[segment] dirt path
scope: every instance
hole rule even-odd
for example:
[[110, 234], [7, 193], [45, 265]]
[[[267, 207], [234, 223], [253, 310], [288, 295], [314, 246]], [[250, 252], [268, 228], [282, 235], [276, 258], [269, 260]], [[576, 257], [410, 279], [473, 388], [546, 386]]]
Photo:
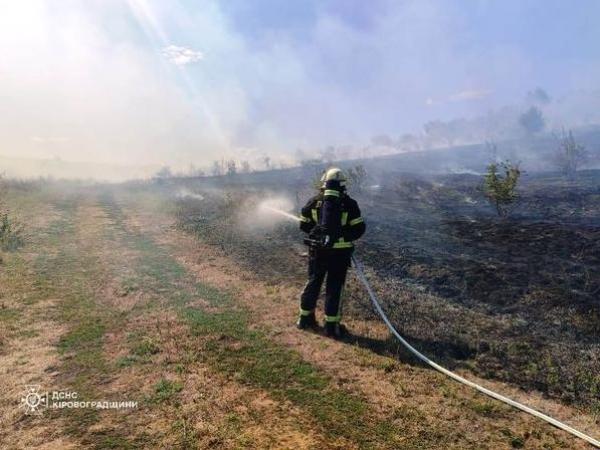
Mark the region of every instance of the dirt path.
[[[353, 319], [348, 322], [356, 334], [367, 337], [351, 345], [296, 331], [292, 324], [295, 317], [297, 292], [288, 286], [267, 284], [251, 273], [243, 271], [219, 251], [173, 229], [171, 218], [145, 197], [91, 190], [77, 193], [60, 193], [36, 202], [28, 198], [28, 207], [45, 208], [48, 218], [30, 225], [33, 238], [22, 251], [6, 256], [0, 271], [0, 369], [3, 380], [0, 396], [0, 440], [3, 448], [422, 448], [587, 448], [580, 442], [533, 419], [485, 399], [408, 360], [398, 360], [372, 352], [370, 345], [388, 337], [382, 325]], [[38, 385], [43, 391], [77, 392], [79, 401], [134, 402], [136, 407], [42, 409], [40, 415], [28, 415], [18, 405], [26, 385]], [[594, 424], [565, 407], [534, 397], [538, 406], [584, 428]], [[499, 384], [487, 384], [504, 392], [517, 393]]]
[[[264, 448], [310, 448], [319, 440], [318, 433], [296, 407], [272, 399], [265, 390], [245, 386], [210, 368], [203, 360], [201, 337], [191, 332], [186, 320], [179, 314], [172, 297], [176, 290], [194, 287], [177, 268], [177, 264], [157, 249], [159, 260], [148, 260], [147, 255], [155, 250], [150, 241], [123, 226], [119, 209], [108, 196], [73, 196], [56, 207], [57, 217], [33, 233], [39, 238], [29, 244], [27, 253], [10, 255], [2, 267], [1, 362], [3, 379], [1, 401], [0, 439], [4, 448]], [[80, 409], [42, 410], [40, 415], [30, 415], [18, 406], [24, 390], [31, 384], [39, 385], [39, 390], [77, 392], [79, 400], [136, 401], [137, 408], [107, 410], [90, 408]], [[182, 277], [175, 280], [165, 278], [165, 274]]]

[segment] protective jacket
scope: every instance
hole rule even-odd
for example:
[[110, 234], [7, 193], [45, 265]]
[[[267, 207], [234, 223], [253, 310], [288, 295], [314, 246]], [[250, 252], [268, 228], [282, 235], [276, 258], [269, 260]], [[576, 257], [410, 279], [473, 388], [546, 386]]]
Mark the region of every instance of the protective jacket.
[[[300, 227], [303, 232], [310, 233], [316, 225], [326, 225], [335, 239], [331, 248], [334, 249], [352, 249], [354, 246], [353, 241], [359, 239], [364, 233], [366, 229], [359, 207], [356, 201], [346, 194], [337, 190], [325, 189], [317, 195], [311, 198], [301, 210], [301, 217]], [[324, 223], [323, 219], [330, 219], [322, 216], [329, 216], [327, 207], [331, 203], [336, 204], [339, 209], [339, 226], [337, 227], [330, 223]], [[325, 222], [331, 222], [331, 220], [325, 220]]]

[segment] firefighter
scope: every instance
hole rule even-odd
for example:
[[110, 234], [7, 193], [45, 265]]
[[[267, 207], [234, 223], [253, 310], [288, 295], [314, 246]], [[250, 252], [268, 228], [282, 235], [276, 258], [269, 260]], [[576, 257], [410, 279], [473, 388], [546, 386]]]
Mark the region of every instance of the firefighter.
[[341, 295], [354, 246], [353, 242], [364, 234], [366, 227], [357, 202], [346, 194], [346, 178], [339, 168], [330, 168], [322, 177], [322, 185], [319, 194], [310, 199], [301, 212], [300, 230], [310, 235], [305, 241], [309, 246], [308, 281], [301, 295], [300, 314], [297, 324], [299, 329], [316, 329], [315, 308], [322, 284], [326, 276], [325, 301], [325, 330], [327, 335], [337, 339], [343, 337], [346, 332], [345, 326], [341, 325], [342, 309]]

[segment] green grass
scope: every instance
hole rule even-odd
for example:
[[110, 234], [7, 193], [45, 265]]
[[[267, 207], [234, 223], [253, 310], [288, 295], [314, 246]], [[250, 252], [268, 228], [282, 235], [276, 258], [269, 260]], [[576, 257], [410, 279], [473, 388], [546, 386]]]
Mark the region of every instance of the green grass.
[[148, 400], [152, 403], [160, 403], [168, 401], [172, 399], [177, 394], [183, 390], [183, 385], [181, 382], [168, 380], [163, 378], [154, 386], [154, 395]]
[[129, 336], [129, 340], [132, 344], [129, 355], [119, 358], [116, 362], [116, 367], [121, 368], [129, 367], [137, 363], [145, 364], [150, 363], [152, 357], [160, 352], [160, 347], [151, 338], [136, 333]]
[[[31, 249], [38, 254], [30, 268], [25, 271], [30, 284], [26, 304], [33, 304], [42, 299], [55, 299], [53, 307], [45, 309], [46, 318], [65, 326], [67, 330], [59, 339], [58, 348], [61, 357], [61, 387], [77, 392], [81, 399], [93, 400], [101, 397], [99, 393], [98, 382], [106, 375], [109, 368], [103, 356], [103, 344], [106, 331], [119, 325], [119, 316], [97, 304], [95, 296], [96, 281], [104, 275], [97, 257], [84, 249], [78, 248], [76, 237], [76, 215], [78, 204], [78, 197], [64, 197], [58, 198], [55, 205], [60, 217], [52, 222], [32, 240]], [[64, 432], [74, 436], [85, 436], [87, 429], [99, 420], [99, 412], [91, 409], [65, 409], [49, 412], [49, 419], [63, 417], [68, 423]]]
[[4, 323], [11, 322], [17, 320], [19, 315], [19, 311], [16, 309], [3, 306], [1, 306], [0, 309], [0, 321]]
[[105, 332], [105, 327], [100, 323], [92, 319], [84, 320], [77, 324], [74, 329], [73, 329], [61, 337], [59, 344], [59, 349], [64, 352], [83, 350], [99, 343]]
[[502, 404], [498, 402], [480, 398], [478, 397], [472, 398], [468, 398], [463, 401], [463, 404], [468, 408], [475, 412], [478, 415], [489, 417], [502, 417], [512, 413], [512, 409], [508, 406]]
[[522, 448], [524, 447], [526, 442], [526, 438], [522, 436], [516, 435], [512, 430], [506, 429], [502, 429], [501, 432], [504, 435], [508, 438], [508, 442], [512, 448]]
[[156, 354], [160, 352], [160, 348], [153, 341], [148, 339], [149, 340], [145, 340], [134, 347], [132, 350], [133, 355], [144, 358], [145, 357], [149, 357]]
[[119, 368], [123, 368], [130, 367], [136, 363], [137, 361], [138, 363], [138, 358], [134, 356], [128, 355], [129, 356], [120, 357], [116, 362], [116, 367]]
[[73, 357], [68, 359], [70, 367], [78, 371], [86, 371], [88, 377], [93, 378], [93, 372], [103, 372], [106, 368], [106, 364], [103, 357], [102, 344], [106, 328], [103, 324], [99, 323], [93, 318], [76, 323], [73, 329], [66, 334], [60, 339], [58, 347], [60, 352], [64, 354], [69, 352]]
[[140, 445], [139, 443], [130, 441], [130, 440], [123, 436], [116, 434], [114, 430], [106, 431], [95, 432], [89, 435], [85, 440], [89, 447], [98, 450], [108, 450], [115, 449], [122, 450], [143, 449], [145, 445]]
[[399, 405], [394, 412], [394, 417], [409, 422], [426, 422], [427, 418], [426, 413], [415, 407], [410, 405]]
[[[227, 374], [243, 384], [264, 389], [280, 400], [289, 401], [301, 408], [308, 410], [328, 435], [333, 438], [346, 438], [358, 443], [364, 448], [377, 442], [381, 444], [392, 441], [397, 431], [390, 421], [376, 417], [362, 397], [336, 388], [330, 377], [306, 361], [296, 352], [285, 348], [269, 340], [261, 332], [249, 329], [248, 316], [244, 311], [232, 310], [209, 314], [197, 309], [183, 308], [182, 313], [191, 326], [193, 333], [207, 338], [203, 352], [209, 363], [222, 372]], [[224, 298], [221, 305], [228, 299]]]

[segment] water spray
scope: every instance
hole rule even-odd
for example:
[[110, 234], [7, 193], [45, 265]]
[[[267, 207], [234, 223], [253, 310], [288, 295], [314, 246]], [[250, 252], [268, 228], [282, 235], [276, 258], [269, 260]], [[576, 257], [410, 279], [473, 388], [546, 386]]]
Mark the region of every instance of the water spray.
[[[575, 429], [564, 423], [539, 411], [511, 399], [486, 388], [476, 383], [466, 379], [443, 367], [428, 358], [417, 350], [404, 339], [392, 324], [383, 310], [374, 292], [367, 279], [361, 262], [353, 254], [352, 259], [352, 264], [359, 280], [366, 290], [377, 312], [394, 337], [407, 349], [420, 360], [439, 372], [490, 397], [509, 405], [520, 410], [543, 420], [552, 425], [586, 441], [596, 447], [600, 448], [600, 441]], [[294, 221], [298, 223], [301, 219], [297, 216], [267, 204], [262, 204], [261, 207], [275, 213]]]
[[274, 207], [267, 204], [262, 204], [259, 208], [265, 209], [278, 214], [291, 220], [298, 222], [300, 222], [301, 219], [299, 217], [287, 212]]

